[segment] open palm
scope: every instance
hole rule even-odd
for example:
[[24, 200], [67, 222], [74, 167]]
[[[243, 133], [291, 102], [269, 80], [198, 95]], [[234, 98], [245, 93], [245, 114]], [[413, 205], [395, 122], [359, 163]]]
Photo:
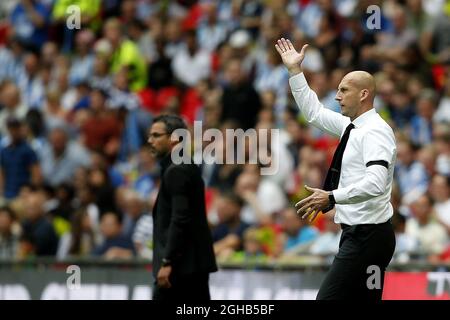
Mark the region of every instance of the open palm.
[[290, 40], [288, 39], [280, 38], [275, 45], [276, 49], [280, 55], [285, 66], [289, 69], [299, 67], [303, 60], [305, 55], [305, 51], [309, 44], [304, 45], [299, 54], [295, 49]]

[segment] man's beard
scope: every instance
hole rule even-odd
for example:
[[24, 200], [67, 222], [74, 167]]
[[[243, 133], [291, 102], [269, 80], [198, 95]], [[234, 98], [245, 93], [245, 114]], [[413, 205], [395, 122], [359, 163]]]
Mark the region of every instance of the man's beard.
[[154, 148], [150, 147], [150, 151], [154, 156], [156, 159], [160, 160], [166, 157], [170, 152], [169, 150], [163, 150], [159, 151]]

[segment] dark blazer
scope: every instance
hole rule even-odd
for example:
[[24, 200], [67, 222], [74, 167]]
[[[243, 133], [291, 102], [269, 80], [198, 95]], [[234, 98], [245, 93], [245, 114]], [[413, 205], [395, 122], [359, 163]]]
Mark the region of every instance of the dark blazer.
[[153, 211], [154, 228], [153, 237], [153, 273], [155, 278], [161, 266], [163, 258], [170, 260], [172, 264], [172, 274], [177, 275], [183, 275], [197, 273], [209, 273], [217, 270], [212, 241], [212, 236], [207, 222], [205, 204], [204, 183], [202, 179], [200, 169], [194, 164], [184, 164], [176, 165], [171, 162], [170, 154], [161, 161], [161, 181], [160, 188]]

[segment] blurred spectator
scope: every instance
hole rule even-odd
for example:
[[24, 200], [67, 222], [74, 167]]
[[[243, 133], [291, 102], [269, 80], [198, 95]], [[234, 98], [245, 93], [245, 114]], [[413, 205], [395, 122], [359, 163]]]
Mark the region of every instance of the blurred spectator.
[[304, 253], [308, 251], [308, 249], [316, 238], [320, 235], [318, 231], [315, 227], [308, 225], [306, 221], [298, 217], [295, 208], [289, 207], [284, 210], [281, 215], [283, 232], [284, 231], [286, 236], [284, 244], [284, 255], [294, 255], [300, 253]]
[[67, 125], [67, 121], [68, 115], [67, 111], [62, 108], [61, 95], [59, 91], [55, 89], [51, 89], [46, 92], [46, 99], [45, 104], [43, 110], [43, 119], [46, 129], [50, 130], [55, 127]]
[[205, 2], [202, 6], [203, 16], [200, 22], [197, 31], [197, 37], [199, 45], [210, 52], [212, 52], [216, 50], [219, 44], [226, 40], [227, 32], [227, 28], [226, 24], [218, 20], [218, 9], [217, 11], [218, 4], [213, 2]]
[[100, 54], [96, 54], [93, 62], [93, 66], [92, 75], [89, 79], [89, 83], [92, 88], [98, 88], [106, 92], [110, 90], [112, 86], [112, 77], [109, 73], [109, 66], [108, 61], [104, 55]]
[[92, 151], [98, 151], [103, 150], [110, 160], [114, 159], [119, 151], [119, 142], [121, 130], [119, 122], [114, 113], [106, 108], [105, 103], [107, 96], [105, 92], [99, 89], [93, 89], [90, 95], [90, 111], [88, 117], [81, 127], [81, 138], [85, 146]]
[[55, 42], [47, 41], [42, 47], [40, 51], [40, 59], [42, 63], [43, 67], [48, 67], [53, 70], [53, 64], [54, 66], [55, 62], [60, 54], [58, 46]]
[[53, 216], [53, 218], [60, 217], [69, 223], [72, 215], [75, 210], [75, 206], [74, 199], [75, 193], [73, 188], [70, 183], [64, 183], [66, 184], [61, 184], [57, 186], [53, 189], [53, 195], [51, 200], [49, 201], [51, 205], [47, 209], [49, 210], [49, 214]]
[[79, 210], [73, 213], [71, 224], [71, 230], [63, 235], [60, 239], [57, 254], [57, 258], [61, 260], [71, 257], [86, 257], [91, 253], [96, 245], [95, 240], [96, 238], [88, 214], [83, 210]]
[[[147, 16], [144, 21], [134, 18], [130, 25], [128, 34], [131, 39], [136, 42], [142, 55], [145, 60], [147, 65], [151, 63], [156, 60], [159, 54], [156, 52], [156, 48], [155, 39], [161, 36], [163, 31], [162, 28], [162, 18], [156, 15], [154, 16]], [[141, 1], [140, 3], [145, 3]]]
[[41, 109], [43, 106], [45, 98], [45, 89], [42, 77], [40, 73], [41, 67], [39, 64], [39, 57], [36, 53], [29, 52], [24, 55], [23, 60], [23, 68], [18, 75], [17, 83], [21, 91], [21, 95], [23, 102], [30, 108], [34, 108]]
[[116, 211], [116, 204], [114, 198], [114, 188], [111, 183], [110, 177], [108, 173], [104, 168], [99, 167], [95, 167], [88, 171], [88, 185], [89, 187], [88, 192], [92, 192], [95, 200], [94, 201], [100, 211], [100, 215], [108, 211]]
[[28, 106], [27, 106], [22, 103], [21, 94], [19, 89], [14, 83], [8, 82], [1, 87], [1, 104], [3, 107], [0, 111], [0, 131], [2, 135], [8, 135], [7, 120], [10, 118], [15, 118], [20, 120], [24, 119], [28, 110]]
[[6, 198], [9, 199], [16, 197], [21, 187], [31, 183], [38, 185], [42, 179], [40, 166], [36, 154], [28, 144], [23, 137], [22, 124], [19, 120], [13, 118], [7, 119], [7, 125], [10, 137], [10, 141], [4, 146], [0, 147], [0, 164], [1, 168], [0, 177], [0, 194]]
[[432, 179], [430, 187], [430, 194], [434, 202], [433, 208], [436, 214], [437, 219], [447, 230], [447, 234], [450, 235], [450, 177], [441, 175], [435, 175]]
[[334, 255], [338, 253], [339, 247], [339, 243], [341, 234], [341, 230], [340, 225], [334, 223], [334, 214], [330, 212], [324, 215], [325, 223], [324, 230], [314, 241], [309, 249], [309, 253], [316, 255]]
[[393, 61], [399, 64], [406, 64], [410, 62], [408, 58], [410, 56], [409, 52], [414, 42], [416, 42], [418, 35], [413, 28], [408, 27], [406, 11], [404, 7], [397, 5], [394, 9], [392, 15], [392, 29], [388, 29], [380, 34], [376, 45], [372, 47], [370, 53], [372, 58], [376, 60], [386, 60]]
[[35, 256], [55, 256], [57, 251], [58, 243], [58, 238], [52, 225], [45, 216], [44, 206], [45, 198], [41, 191], [34, 191], [27, 196], [25, 206], [25, 219], [22, 224], [23, 233], [22, 238], [25, 246], [29, 248], [28, 255]]
[[436, 146], [437, 152], [438, 153], [436, 161], [436, 170], [439, 174], [449, 176], [450, 174], [450, 126], [445, 123], [443, 124], [439, 124], [435, 125], [434, 130], [434, 142]]
[[394, 212], [392, 220], [394, 228], [396, 240], [396, 245], [393, 260], [400, 263], [406, 263], [410, 261], [411, 257], [418, 249], [419, 243], [419, 239], [414, 235], [406, 232], [406, 224], [407, 220], [406, 217], [398, 212]]
[[417, 111], [417, 115], [411, 119], [411, 140], [414, 144], [423, 146], [432, 142], [432, 120], [435, 109], [437, 98], [434, 92], [430, 88], [422, 91], [419, 97], [416, 105]]
[[184, 37], [185, 45], [178, 50], [173, 57], [172, 64], [172, 69], [175, 76], [182, 84], [189, 86], [195, 86], [199, 81], [209, 77], [211, 70], [211, 58], [209, 52], [199, 47], [197, 43], [196, 33], [193, 29], [185, 32]]
[[429, 178], [422, 163], [415, 160], [415, 151], [410, 141], [397, 141], [397, 158], [396, 175], [398, 180], [401, 193], [405, 204], [409, 204], [427, 191]]
[[143, 214], [136, 223], [132, 237], [133, 242], [136, 250], [137, 256], [146, 259], [152, 259], [153, 255], [153, 220], [152, 215], [148, 214]]
[[127, 77], [127, 73], [123, 70], [120, 70], [114, 75], [113, 84], [108, 93], [109, 93], [108, 106], [113, 109], [118, 109], [123, 108], [128, 111], [132, 111], [138, 109], [140, 105], [137, 95], [129, 91], [129, 85]]
[[262, 235], [260, 231], [257, 227], [250, 227], [245, 230], [243, 237], [243, 250], [238, 251], [233, 254], [227, 261], [238, 263], [243, 263], [247, 264], [260, 263], [266, 262], [269, 260], [267, 255], [265, 253], [263, 247], [262, 239]]
[[258, 36], [260, 24], [261, 24], [261, 17], [264, 8], [261, 0], [245, 0], [237, 1], [233, 1], [233, 6], [235, 6], [234, 10], [236, 10], [236, 14], [240, 17], [240, 27], [246, 30], [255, 38]]
[[286, 84], [289, 77], [287, 70], [281, 62], [281, 56], [271, 47], [267, 49], [267, 56], [266, 61], [259, 63], [257, 66], [255, 81], [255, 87], [260, 93], [265, 90], [273, 90], [276, 95], [276, 100], [274, 106], [274, 111], [277, 113], [282, 113], [287, 105], [287, 97], [288, 93]]
[[438, 106], [436, 111], [433, 116], [433, 121], [437, 122], [438, 123], [442, 122], [445, 123], [450, 123], [450, 79], [448, 76], [447, 78], [444, 89], [444, 94], [441, 99]]
[[446, 35], [450, 30], [450, 12], [447, 10], [443, 10], [439, 12], [439, 13], [426, 27], [421, 39], [421, 45], [423, 53], [428, 62], [433, 63], [448, 63], [450, 60], [450, 41]]
[[[55, 29], [63, 30], [63, 32], [54, 31], [58, 36], [62, 36], [61, 43], [62, 41], [62, 51], [68, 53], [72, 48], [73, 39], [75, 35], [76, 29], [72, 28], [65, 28], [68, 16], [71, 11], [67, 8], [74, 3], [72, 1], [60, 0], [55, 0], [53, 4], [52, 15]], [[101, 1], [97, 0], [94, 1], [90, 0], [77, 0], [76, 6], [77, 5], [80, 13], [81, 27], [85, 27], [98, 28], [99, 24], [99, 20], [98, 20], [101, 7]]]
[[49, 132], [48, 139], [48, 143], [40, 151], [39, 156], [41, 164], [43, 177], [45, 182], [53, 186], [56, 186], [61, 184], [70, 182], [77, 168], [81, 166], [88, 167], [90, 164], [90, 158], [88, 152], [80, 145], [74, 141], [70, 141], [67, 133], [65, 129], [61, 127], [56, 127]]
[[11, 259], [15, 259], [19, 258], [19, 249], [21, 233], [21, 229], [19, 224], [17, 223], [15, 215], [12, 209], [8, 207], [1, 207], [0, 210], [0, 260]]
[[42, 45], [44, 44], [48, 37], [46, 27], [49, 22], [50, 13], [47, 7], [38, 0], [20, 0], [10, 14], [11, 25], [12, 25], [14, 34], [29, 47], [35, 50], [39, 50]]
[[138, 222], [145, 214], [144, 202], [140, 195], [133, 190], [128, 189], [120, 190], [121, 196], [123, 198], [123, 204], [121, 209], [123, 214], [122, 233], [124, 237], [131, 239], [136, 229]]
[[241, 217], [244, 222], [251, 224], [260, 224], [265, 225], [273, 222], [275, 214], [279, 213], [287, 204], [286, 198], [281, 188], [273, 182], [260, 176], [259, 167], [255, 165], [248, 165], [249, 168], [241, 174], [237, 179], [235, 189], [235, 193], [239, 195], [244, 199], [245, 203], [241, 213]]
[[221, 119], [222, 121], [231, 120], [238, 122], [240, 128], [246, 130], [255, 126], [256, 122], [256, 117], [261, 107], [260, 99], [252, 84], [245, 80], [244, 76], [241, 70], [241, 62], [236, 59], [230, 61], [226, 67], [226, 75], [228, 83], [224, 89], [222, 99], [223, 110], [222, 108]]
[[126, 70], [131, 90], [136, 91], [145, 87], [147, 79], [147, 72], [145, 62], [136, 44], [132, 41], [125, 38], [124, 37], [121, 30], [120, 20], [113, 18], [111, 18], [105, 22], [104, 29], [104, 35], [111, 45], [112, 49], [111, 72], [115, 73], [121, 70]]
[[148, 71], [149, 78], [148, 79], [148, 86], [154, 90], [158, 90], [162, 88], [172, 86], [174, 83], [174, 77], [172, 67], [172, 59], [166, 55], [164, 50], [166, 42], [162, 37], [155, 38], [155, 49], [157, 53], [157, 57], [149, 64]]
[[138, 157], [136, 171], [136, 180], [134, 180], [133, 189], [144, 199], [148, 199], [156, 187], [156, 174], [157, 176], [156, 167], [156, 163], [155, 159], [151, 154], [147, 148], [143, 147], [138, 153]]
[[421, 254], [439, 254], [443, 252], [446, 247], [448, 240], [446, 229], [441, 224], [434, 220], [433, 207], [432, 201], [428, 193], [420, 196], [417, 200], [412, 203], [412, 207], [413, 217], [409, 218], [406, 223], [406, 233], [411, 236], [417, 239], [419, 243], [418, 250]]
[[0, 64], [3, 68], [0, 68], [0, 81], [6, 81], [4, 80], [14, 81], [17, 79], [22, 67], [22, 56], [25, 50], [20, 40], [17, 37], [9, 36], [5, 45], [5, 46], [0, 47]]
[[124, 237], [121, 233], [122, 224], [121, 217], [117, 214], [113, 212], [107, 212], [102, 216], [100, 225], [102, 236], [104, 237], [104, 241], [92, 251], [95, 256], [103, 256], [104, 258], [109, 260], [114, 259], [127, 259], [132, 258], [135, 254], [135, 250], [131, 239]]
[[95, 37], [92, 31], [88, 29], [86, 29], [77, 33], [76, 37], [75, 46], [75, 54], [73, 58], [70, 70], [69, 79], [71, 84], [88, 81], [92, 74], [93, 70], [94, 61], [94, 57], [91, 51], [92, 47]]
[[250, 226], [241, 220], [241, 212], [243, 205], [242, 199], [238, 196], [232, 193], [227, 193], [219, 196], [216, 203], [217, 209], [218, 221], [219, 223], [214, 227], [212, 235], [214, 244], [214, 251], [217, 256], [223, 258], [229, 257], [233, 252], [242, 248], [243, 232]]

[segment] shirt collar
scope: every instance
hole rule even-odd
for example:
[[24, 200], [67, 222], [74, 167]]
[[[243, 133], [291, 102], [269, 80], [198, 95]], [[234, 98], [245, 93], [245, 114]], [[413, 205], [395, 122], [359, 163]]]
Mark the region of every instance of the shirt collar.
[[373, 108], [365, 112], [356, 118], [352, 123], [354, 124], [356, 128], [362, 127], [366, 122], [370, 120], [370, 118], [376, 114], [377, 114], [375, 108]]

